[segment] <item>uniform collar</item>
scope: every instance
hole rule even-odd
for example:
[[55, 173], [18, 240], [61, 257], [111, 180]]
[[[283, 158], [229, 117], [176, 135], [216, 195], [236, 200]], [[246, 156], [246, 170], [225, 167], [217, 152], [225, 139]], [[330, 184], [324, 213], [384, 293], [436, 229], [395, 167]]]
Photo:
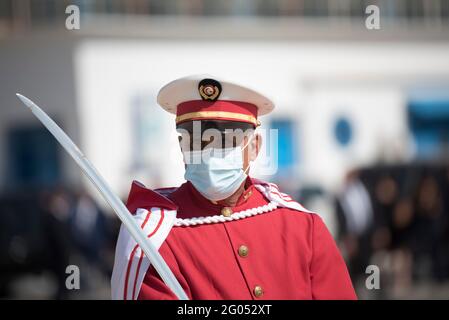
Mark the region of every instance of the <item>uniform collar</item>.
[[206, 198], [197, 191], [190, 181], [188, 181], [183, 184], [175, 191], [168, 196], [178, 207], [177, 217], [180, 218], [204, 217], [209, 216], [219, 215], [224, 213], [227, 214], [266, 205], [268, 202], [260, 192], [255, 187], [253, 178], [248, 177], [245, 182], [245, 190], [240, 197], [235, 206], [231, 207], [227, 207], [219, 204], [215, 204]]

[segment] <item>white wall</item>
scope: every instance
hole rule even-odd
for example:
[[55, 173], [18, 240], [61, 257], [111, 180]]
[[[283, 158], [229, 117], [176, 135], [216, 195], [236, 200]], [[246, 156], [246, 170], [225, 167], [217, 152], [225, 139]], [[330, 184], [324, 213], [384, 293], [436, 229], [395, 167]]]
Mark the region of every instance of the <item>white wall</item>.
[[[398, 88], [366, 84], [346, 85], [340, 83], [338, 86], [329, 87], [325, 86], [317, 87], [310, 94], [307, 99], [306, 110], [303, 120], [304, 126], [304, 149], [305, 159], [303, 175], [304, 180], [312, 182], [319, 180], [326, 188], [335, 190], [339, 188], [344, 180], [345, 173], [355, 167], [368, 165], [378, 160], [405, 161], [410, 159], [407, 147], [409, 136], [406, 121], [407, 117], [404, 93]], [[347, 118], [352, 128], [352, 138], [347, 146], [342, 146], [337, 142], [334, 131], [336, 120], [341, 117]]]

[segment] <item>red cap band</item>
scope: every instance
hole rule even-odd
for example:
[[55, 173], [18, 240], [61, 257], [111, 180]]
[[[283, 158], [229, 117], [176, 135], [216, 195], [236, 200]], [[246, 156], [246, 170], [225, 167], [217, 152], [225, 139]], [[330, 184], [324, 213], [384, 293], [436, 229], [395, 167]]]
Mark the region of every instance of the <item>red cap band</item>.
[[221, 100], [213, 101], [193, 100], [184, 102], [178, 105], [176, 121], [177, 124], [182, 122], [194, 120], [202, 120], [206, 119], [213, 120], [224, 120], [246, 122], [253, 124], [256, 126], [258, 125], [257, 116], [257, 106], [253, 104], [245, 102]]

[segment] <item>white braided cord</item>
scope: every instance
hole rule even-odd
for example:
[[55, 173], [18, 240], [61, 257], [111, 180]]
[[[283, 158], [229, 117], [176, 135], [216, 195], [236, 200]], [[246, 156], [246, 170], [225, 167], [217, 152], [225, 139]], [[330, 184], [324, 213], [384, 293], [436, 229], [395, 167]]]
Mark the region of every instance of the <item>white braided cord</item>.
[[217, 223], [221, 222], [225, 222], [242, 219], [248, 217], [254, 216], [260, 214], [266, 213], [272, 211], [278, 207], [278, 203], [276, 201], [272, 201], [265, 205], [250, 209], [245, 210], [231, 214], [228, 218], [222, 215], [217, 215], [205, 217], [196, 217], [185, 219], [177, 218], [174, 223], [174, 226], [178, 227], [182, 227], [199, 225]]

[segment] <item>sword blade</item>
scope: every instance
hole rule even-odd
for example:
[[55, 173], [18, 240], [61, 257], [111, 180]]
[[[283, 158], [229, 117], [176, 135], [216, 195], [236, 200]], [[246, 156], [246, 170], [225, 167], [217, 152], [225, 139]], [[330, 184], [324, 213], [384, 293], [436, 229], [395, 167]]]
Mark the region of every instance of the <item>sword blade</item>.
[[122, 222], [149, 259], [164, 282], [180, 300], [188, 300], [187, 296], [180, 284], [160, 254], [148, 239], [123, 203], [112, 191], [104, 179], [74, 143], [56, 123], [40, 108], [32, 101], [26, 97], [17, 93], [17, 97], [24, 103], [57, 140], [70, 155], [94, 185]]

